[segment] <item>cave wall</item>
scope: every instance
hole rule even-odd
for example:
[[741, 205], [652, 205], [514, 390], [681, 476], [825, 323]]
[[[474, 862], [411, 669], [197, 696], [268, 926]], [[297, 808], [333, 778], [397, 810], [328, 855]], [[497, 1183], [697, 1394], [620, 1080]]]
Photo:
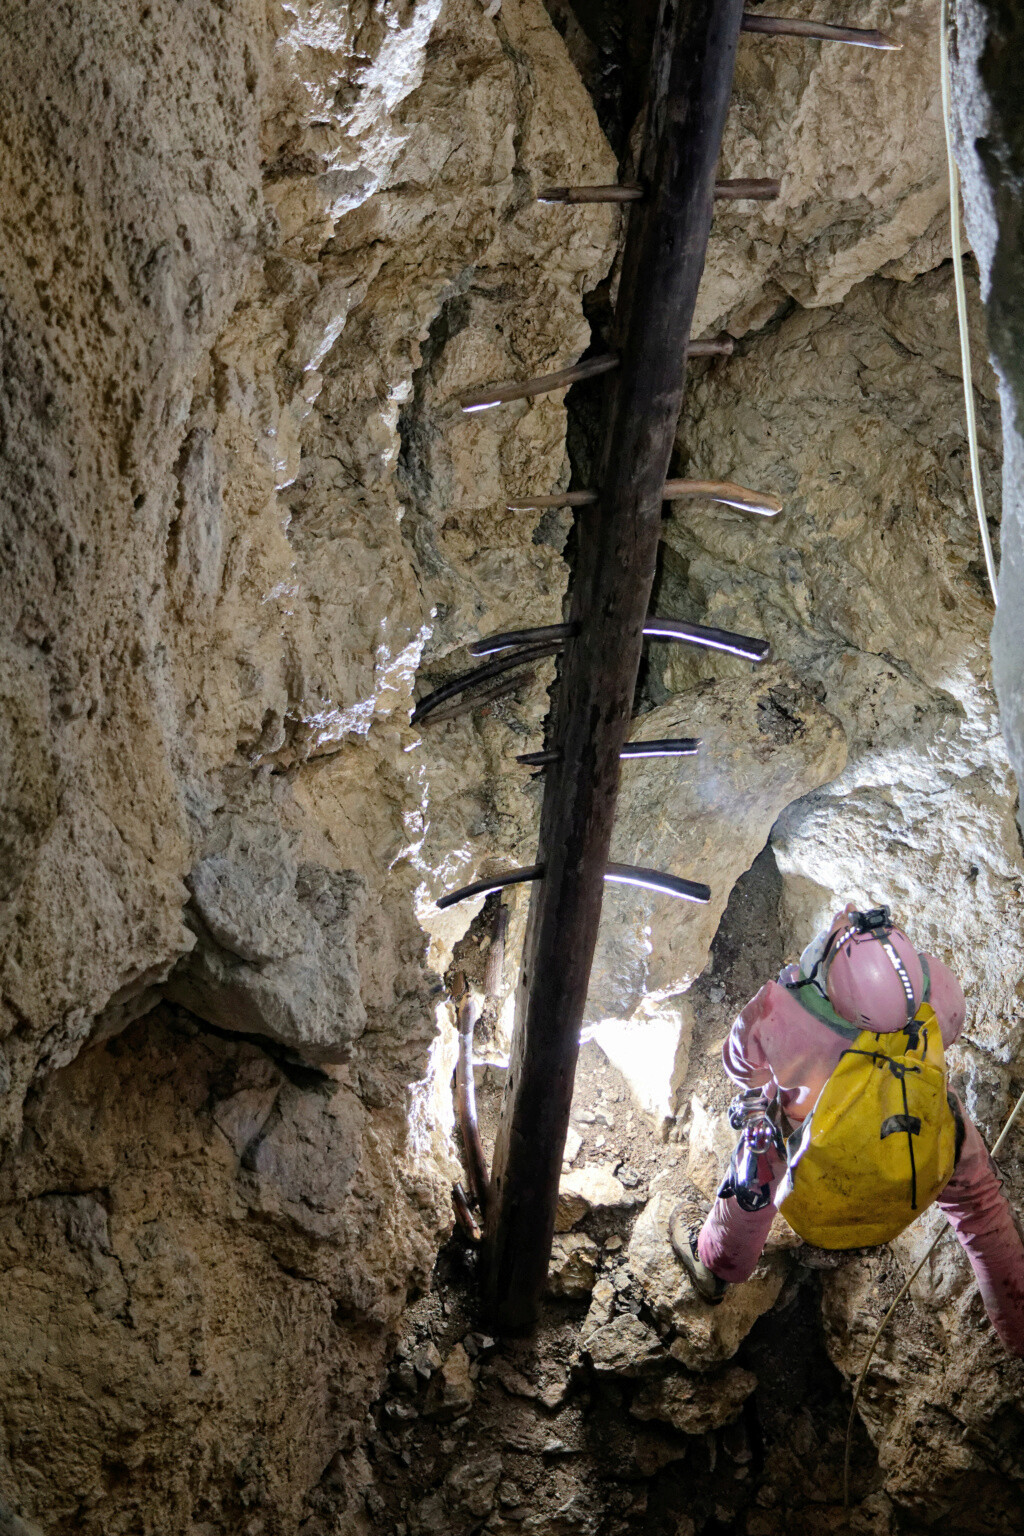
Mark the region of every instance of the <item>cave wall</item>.
[[991, 354], [998, 378], [1002, 406], [1004, 455], [1002, 526], [999, 546], [1001, 603], [992, 630], [994, 673], [1005, 736], [1019, 781], [1024, 775], [1024, 690], [1021, 685], [1024, 627], [1018, 594], [1024, 567], [1024, 536], [1022, 410], [1024, 399], [1024, 310], [1022, 306], [1022, 262], [1021, 191], [1024, 162], [1024, 141], [1017, 75], [1022, 41], [1022, 17], [1014, 5], [967, 0], [957, 6], [951, 62], [955, 143], [962, 184], [963, 208], [967, 231], [979, 263]]
[[[550, 669], [483, 711], [413, 732], [410, 699], [468, 664], [464, 645], [483, 632], [560, 618], [571, 516], [508, 513], [509, 496], [567, 486], [566, 409], [557, 396], [464, 417], [452, 397], [466, 383], [556, 368], [597, 342], [586, 313], [613, 266], [620, 229], [614, 209], [537, 206], [541, 183], [614, 180], [619, 171], [587, 91], [603, 65], [578, 13], [537, 0], [127, 6], [113, 1], [84, 10], [8, 5], [0, 141], [4, 606], [0, 615], [0, 1181], [1, 1495], [49, 1532], [372, 1530], [363, 1419], [410, 1294], [422, 1288], [449, 1219], [451, 1034], [438, 981], [474, 910], [437, 914], [437, 894], [504, 863], [530, 863], [540, 796], [512, 760], [540, 743]], [[743, 38], [721, 174], [781, 176], [780, 201], [717, 211], [697, 324], [736, 335], [736, 358], [694, 368], [678, 463], [780, 493], [787, 511], [770, 526], [691, 504], [672, 513], [657, 594], [660, 611], [768, 635], [777, 659], [762, 673], [653, 650], [636, 732], [704, 734], [701, 768], [623, 779], [618, 854], [714, 882], [715, 901], [697, 921], [625, 891], [609, 900], [591, 1014], [626, 1024], [666, 1017], [675, 1033], [674, 1109], [702, 1090], [684, 993], [704, 967], [731, 889], [772, 834], [790, 948], [835, 900], [889, 898], [970, 983], [972, 1022], [955, 1066], [986, 1132], [1006, 1113], [1020, 1031], [1022, 865], [1011, 773], [987, 672], [987, 607], [968, 494], [949, 275], [932, 5], [893, 0], [862, 18], [902, 35], [899, 57]], [[913, 1510], [929, 1474], [900, 1444], [941, 1452], [949, 1485], [969, 1472], [949, 1449], [967, 1431], [981, 1461], [1013, 1398], [955, 1257], [930, 1273], [918, 1299], [940, 1313], [928, 1348], [885, 1354], [865, 1401], [894, 1495]], [[975, 297], [976, 382], [987, 480], [997, 510], [999, 419], [1013, 396], [1010, 278], [985, 290], [999, 383], [986, 369]], [[879, 1289], [868, 1260], [825, 1285], [828, 1347], [849, 1375]], [[1017, 752], [1010, 636], [1016, 609], [1004, 604], [996, 627], [997, 687]], [[1013, 568], [1014, 438], [1004, 468], [1004, 558]], [[637, 1241], [638, 1263], [662, 1274], [657, 1207]], [[948, 1406], [932, 1437], [912, 1435], [930, 1395]], [[511, 897], [513, 942], [525, 919], [523, 891]], [[507, 1028], [515, 942], [502, 984]]]
[[[580, 298], [612, 260], [616, 215], [601, 208], [565, 224], [532, 202], [532, 180], [608, 180], [615, 168], [584, 91], [539, 3], [412, 5], [6, 7], [2, 72], [3, 515], [0, 1055], [4, 1236], [2, 1495], [49, 1530], [294, 1529], [307, 1494], [358, 1427], [409, 1290], [422, 1285], [450, 1220], [450, 1110], [436, 1094], [451, 1067], [450, 1034], [438, 1034], [437, 981], [417, 914], [481, 847], [492, 856], [523, 833], [482, 781], [499, 748], [476, 734], [467, 795], [465, 745], [428, 757], [406, 723], [414, 674], [484, 628], [559, 616], [565, 519], [541, 531], [504, 511], [507, 496], [564, 472], [564, 411], [558, 399], [485, 422], [459, 415], [451, 395], [467, 382], [571, 362], [588, 342]], [[540, 684], [504, 706], [539, 721]]]

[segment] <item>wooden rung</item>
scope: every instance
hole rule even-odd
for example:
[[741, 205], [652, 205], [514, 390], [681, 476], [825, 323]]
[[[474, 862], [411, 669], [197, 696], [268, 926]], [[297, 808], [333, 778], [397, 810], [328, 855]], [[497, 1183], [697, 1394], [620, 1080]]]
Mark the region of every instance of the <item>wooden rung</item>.
[[[658, 757], [691, 756], [699, 752], [702, 742], [700, 738], [665, 738], [626, 744], [620, 752], [620, 759], [644, 759]], [[562, 753], [557, 749], [546, 749], [540, 751], [518, 755], [515, 761], [528, 767], [543, 768], [561, 760]]]
[[439, 910], [444, 910], [464, 900], [480, 895], [487, 895], [514, 884], [529, 882], [543, 877], [544, 869], [542, 865], [534, 865], [513, 870], [501, 875], [476, 881], [471, 884], [453, 891], [439, 898], [436, 905]]
[[485, 664], [460, 675], [435, 690], [417, 703], [410, 719], [410, 724], [417, 725], [442, 703], [475, 684], [484, 682], [524, 662], [530, 662], [555, 653], [561, 648], [562, 641], [550, 641], [523, 647], [511, 654]]
[[431, 725], [449, 722], [467, 714], [482, 710], [521, 688], [536, 682], [537, 673], [533, 667], [527, 667], [521, 672], [495, 680], [490, 685], [474, 690], [468, 698], [455, 698], [431, 710], [428, 717]]
[[747, 13], [742, 17], [741, 31], [769, 35], [802, 37], [822, 41], [832, 41], [884, 51], [901, 51], [902, 44], [882, 32], [872, 29], [850, 28], [792, 18]]
[[733, 655], [754, 663], [763, 661], [769, 653], [770, 646], [768, 641], [718, 629], [665, 619], [649, 619], [644, 623], [643, 632], [645, 637], [672, 640]]
[[602, 375], [617, 367], [619, 360], [616, 355], [605, 355], [580, 362], [551, 374], [539, 376], [523, 381], [506, 381], [468, 390], [456, 397], [461, 409], [468, 413], [491, 408], [506, 403], [555, 391], [578, 381]]
[[[626, 203], [640, 200], [644, 195], [643, 188], [637, 184], [606, 184], [602, 185], [553, 187], [542, 189], [535, 200], [547, 204], [569, 204]], [[780, 181], [767, 179], [724, 179], [714, 183], [714, 196], [716, 200], [770, 200], [780, 196], [781, 186]]]
[[783, 505], [779, 499], [767, 493], [757, 492], [732, 482], [724, 482], [687, 479], [665, 481], [664, 494], [666, 500], [682, 499], [688, 497], [703, 497], [718, 503], [766, 517], [775, 517], [783, 511]]
[[459, 1001], [457, 1011], [459, 1040], [456, 1067], [457, 1110], [465, 1161], [465, 1170], [471, 1193], [482, 1213], [486, 1215], [489, 1192], [489, 1180], [487, 1164], [479, 1129], [476, 1105], [473, 1060], [474, 1029], [481, 1011], [479, 1002], [471, 990], [467, 989]]
[[580, 186], [548, 187], [538, 193], [536, 201], [548, 204], [559, 204], [625, 203], [640, 200], [644, 194], [641, 185], [628, 183]]
[[[706, 885], [641, 867], [616, 863], [608, 863], [604, 877], [607, 882], [627, 884], [703, 904], [710, 902], [711, 890]], [[444, 910], [464, 900], [477, 896], [490, 894], [513, 884], [530, 882], [543, 877], [544, 869], [541, 864], [513, 870], [503, 875], [480, 880], [451, 892], [438, 899], [436, 905], [439, 910]]]
[[577, 624], [563, 623], [559, 624], [505, 632], [499, 632], [481, 639], [469, 646], [470, 655], [485, 656], [516, 647], [544, 642], [562, 642], [575, 636], [578, 632]]
[[777, 199], [781, 193], [781, 181], [773, 179], [731, 179], [716, 181], [714, 191], [714, 199], [723, 201], [746, 200], [766, 201]]
[[506, 504], [507, 510], [515, 512], [538, 510], [553, 508], [585, 506], [595, 504], [598, 498], [596, 492], [586, 490], [535, 497]]
[[[773, 517], [782, 512], [783, 506], [780, 500], [772, 495], [751, 490], [732, 482], [675, 479], [665, 482], [664, 500], [672, 500], [693, 497], [701, 497], [765, 517]], [[506, 504], [509, 511], [527, 511], [593, 505], [599, 500], [596, 492], [584, 490], [537, 497]]]
[[669, 756], [692, 756], [699, 752], [702, 742], [700, 738], [669, 738], [630, 743], [624, 746], [620, 753], [622, 759], [639, 759]]
[[606, 882], [627, 884], [702, 904], [709, 903], [712, 891], [707, 885], [642, 867], [616, 863], [608, 863], [604, 877]]

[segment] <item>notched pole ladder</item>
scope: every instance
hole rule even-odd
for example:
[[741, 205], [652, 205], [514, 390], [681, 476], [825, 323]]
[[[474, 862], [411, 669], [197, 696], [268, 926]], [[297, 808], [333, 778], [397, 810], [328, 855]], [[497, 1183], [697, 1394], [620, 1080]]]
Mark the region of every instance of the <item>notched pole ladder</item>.
[[[488, 699], [515, 684], [491, 680], [525, 663], [560, 654], [561, 668], [553, 697], [547, 748], [517, 759], [545, 774], [537, 862], [474, 882], [439, 899], [439, 909], [519, 883], [532, 885], [510, 1065], [490, 1180], [483, 1165], [471, 1094], [474, 1004], [465, 997], [460, 1007], [459, 1101], [470, 1187], [484, 1222], [486, 1300], [495, 1326], [515, 1333], [532, 1327], [546, 1281], [583, 1014], [606, 882], [625, 883], [696, 903], [711, 899], [706, 884], [608, 860], [621, 760], [695, 754], [701, 743], [692, 738], [626, 743], [643, 639], [654, 637], [721, 651], [757, 663], [768, 653], [766, 641], [649, 614], [664, 500], [697, 496], [764, 517], [782, 511], [776, 497], [725, 481], [666, 480], [689, 356], [730, 355], [732, 338], [689, 339], [715, 201], [778, 197], [779, 183], [768, 180], [715, 181], [740, 30], [890, 50], [901, 46], [880, 32], [742, 12], [743, 0], [661, 0], [652, 50], [646, 137], [636, 184], [549, 188], [538, 195], [544, 203], [628, 203], [631, 212], [610, 352], [537, 378], [475, 387], [458, 397], [464, 411], [477, 411], [557, 390], [581, 379], [607, 375], [602, 441], [606, 446], [594, 489], [516, 500], [512, 511], [569, 505], [591, 509], [581, 518], [570, 615], [563, 624], [496, 634], [471, 646], [474, 655], [498, 657], [448, 682], [417, 704], [412, 721], [448, 717], [468, 706], [449, 701], [486, 682]], [[456, 1185], [455, 1210], [470, 1236], [479, 1236], [465, 1193]]]
[[[485, 1239], [485, 1297], [497, 1327], [516, 1332], [532, 1326], [546, 1281], [584, 1007], [600, 918], [623, 748], [627, 734], [656, 565], [665, 484], [682, 398], [687, 342], [711, 224], [715, 176], [742, 14], [741, 0], [662, 0], [653, 47], [647, 135], [639, 180], [650, 192], [632, 205], [615, 326], [616, 369], [609, 376], [596, 503], [582, 525], [569, 620], [577, 634], [566, 642], [553, 702], [550, 740], [561, 756], [547, 767], [537, 861], [544, 875], [534, 883], [518, 992], [512, 1055], [494, 1156]], [[689, 899], [710, 899], [708, 887], [698, 887]]]

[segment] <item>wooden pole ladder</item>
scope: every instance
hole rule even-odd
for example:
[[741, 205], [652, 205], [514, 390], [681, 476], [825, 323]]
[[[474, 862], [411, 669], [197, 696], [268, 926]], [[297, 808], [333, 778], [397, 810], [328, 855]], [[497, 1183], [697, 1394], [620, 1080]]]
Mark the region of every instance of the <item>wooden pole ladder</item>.
[[[566, 387], [577, 380], [606, 374], [602, 437], [605, 447], [594, 490], [518, 500], [511, 507], [584, 506], [567, 622], [492, 636], [471, 646], [474, 655], [496, 657], [441, 686], [417, 704], [412, 721], [448, 717], [467, 706], [447, 702], [485, 682], [487, 699], [516, 685], [493, 678], [550, 655], [561, 657], [545, 750], [518, 759], [545, 775], [536, 864], [483, 878], [440, 898], [439, 908], [518, 883], [531, 883], [531, 900], [519, 980], [511, 1056], [490, 1178], [483, 1167], [471, 1090], [473, 1005], [460, 1006], [459, 1108], [471, 1187], [483, 1225], [485, 1301], [494, 1326], [503, 1332], [525, 1332], [534, 1325], [546, 1282], [581, 1030], [606, 881], [627, 883], [690, 902], [707, 902], [712, 894], [704, 883], [608, 861], [621, 762], [656, 755], [693, 755], [701, 744], [692, 738], [633, 744], [626, 743], [643, 642], [654, 636], [759, 661], [768, 654], [766, 641], [649, 614], [664, 500], [696, 495], [766, 517], [782, 510], [777, 498], [725, 481], [667, 481], [669, 460], [682, 402], [686, 357], [731, 354], [731, 337], [691, 340], [689, 332], [706, 255], [714, 200], [778, 196], [777, 181], [715, 181], [740, 31], [896, 50], [900, 45], [880, 32], [743, 12], [743, 0], [661, 0], [652, 48], [646, 134], [637, 181], [618, 188], [546, 188], [540, 200], [570, 204], [619, 201], [631, 210], [610, 352], [538, 378], [479, 386], [458, 397], [464, 411], [480, 410]], [[454, 1193], [456, 1215], [471, 1238], [481, 1236], [462, 1185]]]

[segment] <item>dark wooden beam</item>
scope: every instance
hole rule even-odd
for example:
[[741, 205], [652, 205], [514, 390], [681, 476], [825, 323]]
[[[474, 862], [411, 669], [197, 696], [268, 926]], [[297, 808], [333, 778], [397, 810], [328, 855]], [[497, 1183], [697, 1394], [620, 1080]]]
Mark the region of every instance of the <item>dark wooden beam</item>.
[[731, 88], [743, 0], [661, 0], [653, 46], [646, 135], [639, 178], [652, 194], [631, 208], [613, 344], [621, 362], [607, 384], [598, 504], [581, 526], [569, 619], [581, 629], [566, 645], [553, 703], [551, 741], [562, 757], [547, 768], [537, 857], [545, 875], [533, 887], [518, 993], [512, 1053], [495, 1150], [485, 1243], [485, 1296], [494, 1324], [505, 1332], [525, 1331], [533, 1325], [546, 1280], [583, 1013], [598, 930], [618, 785], [620, 756], [627, 732], [656, 563], [665, 479], [682, 400], [687, 342], [711, 224], [715, 173]]

